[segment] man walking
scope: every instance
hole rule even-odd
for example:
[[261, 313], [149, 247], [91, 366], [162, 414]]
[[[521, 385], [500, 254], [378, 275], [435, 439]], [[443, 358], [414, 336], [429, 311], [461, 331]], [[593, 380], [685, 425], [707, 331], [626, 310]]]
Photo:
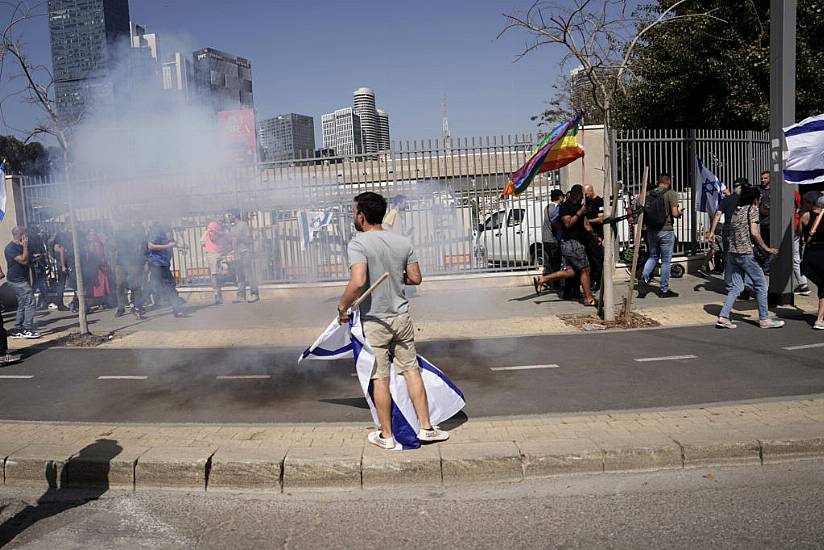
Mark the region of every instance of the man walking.
[[412, 321], [408, 311], [408, 302], [404, 293], [404, 285], [420, 285], [422, 278], [417, 257], [410, 240], [391, 231], [384, 230], [382, 223], [388, 206], [385, 198], [373, 192], [365, 192], [356, 196], [353, 203], [354, 226], [358, 232], [349, 244], [350, 280], [338, 305], [338, 317], [341, 324], [349, 321], [348, 309], [361, 293], [384, 273], [389, 273], [388, 279], [374, 290], [360, 306], [364, 333], [375, 354], [372, 376], [374, 393], [373, 397], [381, 429], [368, 434], [368, 442], [389, 451], [396, 447], [391, 421], [390, 370], [390, 354], [394, 370], [403, 377], [421, 427], [418, 438], [422, 443], [443, 441], [449, 438], [448, 433], [431, 424], [427, 397], [417, 360]]
[[[237, 279], [237, 295], [236, 302], [243, 302], [252, 303], [259, 300], [258, 280], [254, 254], [254, 238], [249, 224], [241, 218], [238, 211], [232, 209], [226, 213], [226, 219], [229, 225], [229, 235], [235, 255], [235, 268]], [[249, 296], [247, 300], [246, 290], [249, 286]]]
[[[0, 314], [0, 367], [18, 362], [21, 360], [21, 356], [17, 354], [10, 354], [8, 348], [8, 335], [5, 329], [2, 314]], [[0, 280], [6, 277], [5, 273], [0, 268]]]
[[14, 289], [17, 299], [17, 306], [14, 330], [11, 335], [13, 339], [37, 339], [42, 336], [35, 330], [35, 304], [34, 293], [29, 280], [29, 270], [30, 256], [28, 235], [25, 227], [15, 226], [12, 230], [13, 240], [5, 247], [5, 257], [8, 268], [7, 283]]
[[[660, 280], [659, 297], [664, 298], [673, 298], [679, 296], [669, 286], [671, 263], [675, 242], [674, 219], [682, 217], [683, 213], [679, 205], [677, 193], [671, 189], [672, 179], [669, 174], [663, 173], [658, 176], [658, 187], [647, 196], [644, 208], [645, 214], [645, 223], [647, 227], [647, 241], [649, 249], [649, 256], [644, 266], [639, 284], [639, 298], [645, 297], [648, 292], [648, 283], [660, 257], [662, 263], [660, 274]], [[652, 210], [660, 211], [660, 219], [656, 220], [648, 213]]]
[[591, 285], [593, 290], [597, 290], [600, 286], [602, 276], [604, 257], [603, 243], [604, 233], [603, 222], [605, 218], [605, 207], [604, 199], [596, 194], [592, 185], [584, 185], [584, 195], [586, 199], [587, 211], [585, 215], [592, 229], [592, 231], [586, 244], [587, 252], [591, 268]]
[[115, 237], [115, 271], [117, 306], [115, 317], [119, 317], [125, 315], [128, 302], [128, 292], [131, 292], [133, 315], [138, 319], [143, 319], [143, 310], [144, 306], [143, 293], [145, 278], [145, 271], [148, 252], [146, 233], [141, 225], [135, 219], [131, 219], [126, 226], [120, 228]]
[[151, 285], [159, 301], [166, 301], [173, 311], [174, 317], [179, 318], [186, 316], [181, 309], [182, 301], [177, 294], [175, 278], [171, 272], [172, 249], [177, 248], [186, 249], [169, 236], [169, 230], [161, 224], [154, 224], [149, 231], [148, 240], [148, 263], [150, 271]]

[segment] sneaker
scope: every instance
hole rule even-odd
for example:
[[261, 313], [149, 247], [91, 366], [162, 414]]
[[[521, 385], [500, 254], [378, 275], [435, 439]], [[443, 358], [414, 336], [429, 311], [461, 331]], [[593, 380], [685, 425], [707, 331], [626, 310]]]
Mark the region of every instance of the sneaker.
[[648, 282], [643, 279], [639, 277], [637, 282], [638, 294], [638, 298], [645, 298], [649, 291], [648, 286]]
[[394, 450], [396, 447], [396, 442], [394, 437], [390, 437], [386, 438], [382, 436], [382, 432], [378, 430], [368, 434], [367, 438], [369, 442], [383, 449], [388, 450]]
[[658, 294], [660, 298], [675, 298], [679, 296], [679, 294], [675, 292], [670, 289], [666, 290], [668, 291], [660, 292]]
[[795, 294], [803, 295], [804, 296], [808, 296], [811, 294], [811, 290], [808, 285], [799, 285], [794, 291]]
[[436, 426], [433, 425], [431, 429], [427, 430], [421, 429], [418, 434], [418, 439], [422, 442], [435, 442], [444, 441], [449, 438], [449, 433], [443, 430], [441, 430]]
[[824, 321], [816, 321], [813, 326], [813, 329], [816, 330], [824, 330]]
[[249, 298], [246, 303], [253, 303], [257, 302], [261, 299], [260, 298], [258, 293], [251, 293]]
[[13, 339], [20, 339], [24, 338], [24, 331], [19, 329], [14, 329], [8, 333], [8, 336], [12, 338]]
[[0, 355], [0, 365], [6, 365], [16, 363], [22, 360], [22, 356], [18, 354], [13, 354], [7, 353], [4, 355]]
[[22, 333], [22, 337], [26, 339], [38, 339], [42, 337], [40, 333], [35, 330], [27, 330]]
[[735, 324], [728, 318], [719, 317], [717, 321], [715, 326], [718, 328], [727, 329], [734, 329], [738, 326]]
[[771, 319], [766, 319], [768, 320], [759, 321], [759, 327], [763, 329], [779, 328], [783, 327], [785, 323], [783, 320]]
[[49, 303], [48, 305], [48, 309], [52, 310], [56, 310], [58, 309], [58, 305], [54, 303]]

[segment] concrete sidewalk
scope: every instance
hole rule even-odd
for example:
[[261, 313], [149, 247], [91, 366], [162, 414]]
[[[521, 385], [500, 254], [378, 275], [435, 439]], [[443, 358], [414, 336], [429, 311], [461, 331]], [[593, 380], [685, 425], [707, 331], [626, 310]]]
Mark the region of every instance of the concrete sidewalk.
[[3, 422], [0, 426], [0, 453], [4, 485], [55, 488], [185, 489], [191, 491], [261, 491], [270, 493], [336, 489], [357, 490], [399, 485], [436, 486], [485, 481], [514, 481], [560, 475], [770, 462], [824, 456], [824, 394], [804, 398], [713, 406], [569, 416], [562, 415], [500, 419], [473, 419], [451, 426], [451, 440], [412, 451], [387, 452], [365, 443], [370, 425], [118, 425]]
[[[188, 290], [184, 293], [190, 304], [191, 318], [174, 320], [165, 310], [149, 313], [146, 321], [138, 321], [129, 315], [115, 320], [113, 311], [94, 312], [89, 317], [91, 331], [98, 335], [114, 334], [112, 340], [102, 347], [119, 348], [243, 347], [304, 347], [310, 345], [336, 315], [335, 306], [344, 286], [338, 283], [321, 283], [314, 285], [282, 285], [269, 289], [262, 301], [252, 304], [233, 304], [231, 290], [226, 292], [226, 304], [215, 307], [202, 301], [211, 299], [211, 289]], [[531, 287], [530, 273], [502, 274], [454, 278], [441, 278], [425, 283], [410, 301], [419, 341], [541, 335], [580, 331], [561, 320], [563, 315], [590, 314], [595, 311], [578, 303], [561, 300], [553, 292], [537, 297]], [[666, 327], [712, 324], [723, 302], [723, 284], [718, 277], [707, 279], [688, 275], [681, 279], [672, 279], [672, 288], [681, 294], [676, 299], [660, 299], [654, 294], [636, 302], [636, 310]], [[35, 341], [11, 340], [12, 349], [46, 345], [77, 330], [76, 318], [65, 313], [52, 312], [38, 319], [44, 339]], [[778, 314], [799, 316], [804, 312], [815, 312], [816, 296], [797, 296], [796, 308], [781, 308]], [[741, 319], [756, 319], [755, 301], [738, 302], [737, 313]], [[625, 295], [626, 284], [616, 286], [619, 303]]]

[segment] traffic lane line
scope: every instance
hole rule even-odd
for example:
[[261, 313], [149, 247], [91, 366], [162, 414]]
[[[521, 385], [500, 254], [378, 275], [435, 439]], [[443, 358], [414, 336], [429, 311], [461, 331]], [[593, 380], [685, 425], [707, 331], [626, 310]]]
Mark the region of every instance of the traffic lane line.
[[31, 379], [35, 376], [31, 375], [0, 375], [0, 379]]
[[148, 376], [139, 376], [119, 375], [115, 376], [113, 375], [111, 376], [98, 376], [97, 379], [100, 380], [146, 380]]
[[819, 343], [799, 345], [783, 347], [782, 349], [788, 351], [792, 351], [806, 349], [819, 348], [824, 347], [824, 342], [819, 342]]
[[547, 364], [545, 365], [528, 365], [520, 366], [498, 367], [490, 367], [490, 371], [515, 371], [528, 370], [551, 369], [556, 369], [561, 367], [557, 364]]
[[221, 380], [236, 380], [259, 379], [271, 379], [271, 375], [220, 375], [215, 378]]
[[635, 358], [634, 361], [639, 362], [671, 361], [695, 359], [699, 358], [695, 355], [676, 355], [674, 356], [648, 357], [644, 358]]

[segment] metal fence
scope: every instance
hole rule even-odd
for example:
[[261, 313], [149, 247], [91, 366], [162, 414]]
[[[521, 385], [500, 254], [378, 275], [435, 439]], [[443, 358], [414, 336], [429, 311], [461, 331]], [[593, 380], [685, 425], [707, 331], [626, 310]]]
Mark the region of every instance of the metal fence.
[[[769, 138], [767, 133], [747, 131], [711, 130], [621, 130], [613, 133], [612, 140], [613, 173], [617, 179], [623, 182], [625, 195], [636, 195], [640, 193], [643, 170], [646, 165], [650, 168], [650, 190], [655, 184], [655, 176], [660, 173], [670, 173], [673, 178], [673, 189], [678, 192], [685, 215], [676, 223], [677, 253], [687, 254], [703, 249], [705, 245], [705, 234], [709, 229], [710, 217], [702, 212], [695, 212], [695, 185], [698, 170], [697, 158], [719, 178], [729, 185], [736, 177], [746, 177], [752, 185], [757, 183], [761, 171], [768, 169], [769, 157]], [[622, 225], [619, 232], [621, 241], [630, 241], [626, 225]]]
[[[257, 269], [261, 280], [272, 282], [340, 280], [348, 277], [347, 244], [353, 233], [351, 199], [358, 193], [372, 190], [392, 199], [402, 195], [405, 209], [400, 215], [402, 232], [411, 236], [425, 274], [432, 275], [515, 270], [539, 264], [543, 209], [551, 189], [563, 186], [558, 173], [539, 175], [526, 193], [516, 198], [498, 198], [510, 174], [525, 162], [537, 144], [535, 135], [452, 140], [448, 145], [438, 141], [396, 143], [388, 153], [302, 159], [265, 164], [217, 173], [154, 174], [135, 177], [101, 174], [73, 180], [71, 185], [80, 223], [110, 235], [122, 220], [133, 217], [170, 223], [177, 240], [189, 245], [189, 252], [175, 252], [174, 269], [182, 284], [208, 284], [208, 272], [200, 241], [208, 223], [230, 208], [240, 210], [254, 230]], [[679, 251], [685, 252], [701, 246], [699, 236], [706, 223], [692, 211], [692, 193], [696, 154], [725, 182], [742, 173], [754, 181], [759, 171], [767, 166], [768, 146], [767, 135], [747, 132], [680, 131], [618, 132], [612, 136], [613, 172], [624, 184], [624, 194], [638, 193], [643, 166], [650, 165], [651, 173], [670, 172], [688, 215], [678, 224]], [[49, 235], [67, 220], [67, 186], [62, 179], [24, 178], [20, 188], [26, 225], [39, 226]], [[619, 225], [619, 242], [630, 240], [626, 224]]]

